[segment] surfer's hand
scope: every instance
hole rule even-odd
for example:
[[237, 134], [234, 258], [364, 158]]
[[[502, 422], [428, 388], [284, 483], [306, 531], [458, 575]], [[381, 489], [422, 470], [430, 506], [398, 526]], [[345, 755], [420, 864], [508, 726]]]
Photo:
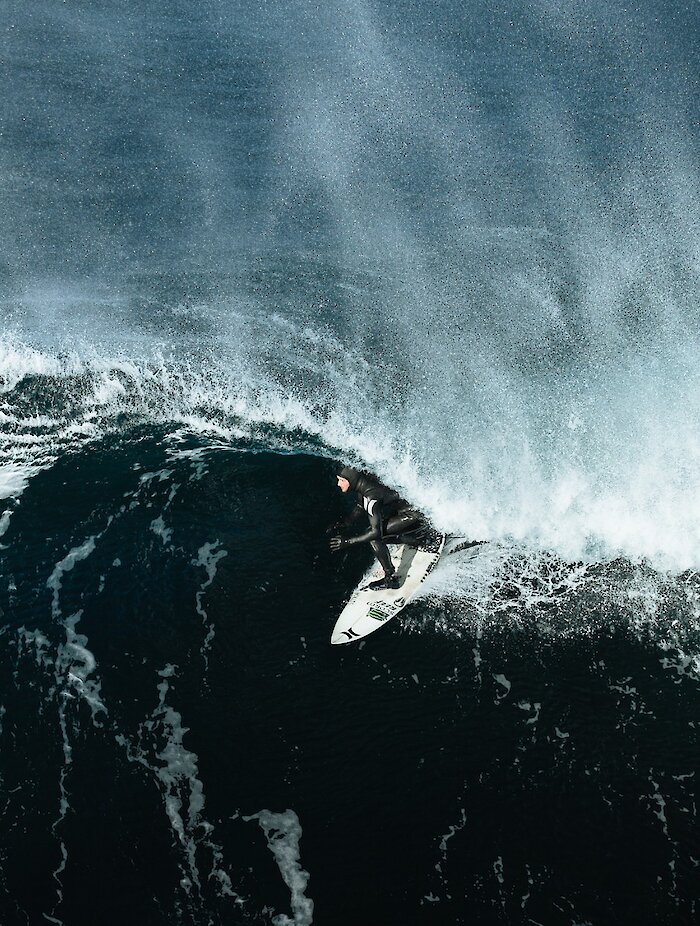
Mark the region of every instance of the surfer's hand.
[[346, 546], [346, 542], [343, 538], [339, 536], [331, 537], [330, 544], [330, 548], [332, 552], [338, 552]]

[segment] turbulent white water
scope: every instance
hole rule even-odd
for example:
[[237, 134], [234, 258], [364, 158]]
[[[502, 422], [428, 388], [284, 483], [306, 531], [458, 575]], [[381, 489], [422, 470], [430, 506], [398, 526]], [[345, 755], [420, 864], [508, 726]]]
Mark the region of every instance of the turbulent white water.
[[[167, 422], [226, 438], [254, 434], [260, 425], [272, 424], [285, 433], [290, 447], [306, 445], [310, 436], [319, 439], [331, 453], [362, 461], [425, 508], [443, 529], [485, 539], [517, 542], [551, 550], [567, 558], [646, 557], [661, 568], [692, 569], [700, 563], [700, 436], [697, 429], [699, 391], [691, 387], [695, 373], [687, 356], [676, 370], [616, 369], [587, 385], [570, 380], [562, 388], [501, 372], [465, 391], [461, 405], [449, 388], [442, 394], [438, 358], [434, 358], [432, 386], [404, 384], [388, 406], [373, 388], [374, 370], [354, 347], [345, 347], [328, 333], [298, 326], [285, 319], [254, 319], [239, 322], [250, 339], [238, 355], [231, 346], [217, 360], [157, 356], [134, 358], [85, 348], [63, 355], [31, 349], [17, 340], [4, 342], [0, 365], [3, 382], [3, 494], [14, 495], [23, 488], [28, 476], [69, 447], [94, 438], [117, 426], [118, 416], [125, 411], [139, 420]], [[15, 397], [24, 383], [31, 396], [18, 407]]]

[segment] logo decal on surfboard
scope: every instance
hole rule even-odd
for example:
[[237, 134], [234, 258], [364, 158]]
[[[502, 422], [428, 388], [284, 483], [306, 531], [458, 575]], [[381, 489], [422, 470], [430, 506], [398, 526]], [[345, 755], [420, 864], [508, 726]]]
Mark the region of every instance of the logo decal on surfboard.
[[390, 616], [386, 612], [381, 609], [376, 607], [372, 607], [367, 611], [368, 616], [380, 621], [384, 621]]

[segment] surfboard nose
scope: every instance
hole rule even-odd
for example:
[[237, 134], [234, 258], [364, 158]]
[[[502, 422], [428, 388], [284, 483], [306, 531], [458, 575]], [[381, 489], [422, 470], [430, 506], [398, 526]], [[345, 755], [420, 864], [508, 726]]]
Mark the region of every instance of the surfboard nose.
[[336, 645], [345, 644], [361, 638], [361, 634], [356, 633], [350, 628], [343, 630], [335, 630], [331, 637], [331, 644]]

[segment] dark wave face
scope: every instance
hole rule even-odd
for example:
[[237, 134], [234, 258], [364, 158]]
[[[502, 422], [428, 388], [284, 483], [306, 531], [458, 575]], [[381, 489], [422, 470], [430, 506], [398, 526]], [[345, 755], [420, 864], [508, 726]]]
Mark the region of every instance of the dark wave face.
[[[1, 923], [284, 924], [692, 923], [697, 915], [697, 718], [700, 663], [700, 280], [698, 7], [666, 2], [343, 2], [37, 2], [4, 4], [0, 142], [0, 625], [0, 775], [5, 804], [0, 852]], [[333, 622], [372, 558], [368, 548], [332, 558], [323, 531], [345, 508], [333, 479], [339, 460], [368, 467], [452, 535], [489, 542], [443, 558], [417, 602], [363, 645], [330, 647]]]
[[583, 922], [692, 922], [696, 830], [698, 583], [696, 575], [662, 585], [653, 572], [621, 563], [589, 568], [486, 546], [473, 560], [454, 553], [406, 616], [356, 647], [330, 647], [330, 631], [346, 595], [368, 564], [369, 552], [360, 548], [338, 561], [326, 550], [322, 530], [343, 508], [333, 489], [333, 466], [315, 455], [278, 453], [235, 441], [224, 447], [136, 430], [60, 460], [34, 479], [12, 516], [4, 557], [2, 737], [4, 746], [3, 922], [124, 923], [352, 923]]

